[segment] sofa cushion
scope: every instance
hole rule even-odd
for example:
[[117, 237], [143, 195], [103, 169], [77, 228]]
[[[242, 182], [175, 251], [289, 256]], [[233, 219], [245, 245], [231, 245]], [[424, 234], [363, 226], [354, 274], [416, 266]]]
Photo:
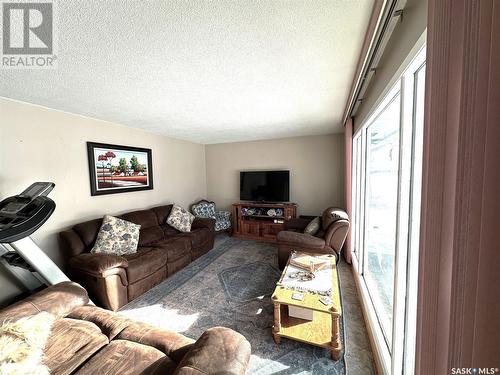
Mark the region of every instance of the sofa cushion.
[[135, 282], [128, 285], [127, 290], [128, 300], [131, 301], [150, 290], [152, 288], [159, 284], [167, 278], [167, 267], [162, 267], [153, 273], [145, 276], [145, 277]]
[[156, 247], [161, 248], [168, 263], [172, 262], [190, 253], [191, 245], [191, 241], [189, 237], [180, 235], [155, 242], [154, 245]]
[[186, 254], [186, 255], [179, 259], [172, 262], [168, 262], [167, 265], [167, 274], [170, 278], [173, 274], [187, 266], [192, 260], [193, 259], [192, 254]]
[[190, 232], [192, 223], [196, 217], [190, 213], [186, 210], [179, 206], [174, 205], [167, 219], [167, 224], [178, 230], [182, 232]]
[[191, 230], [201, 228], [206, 228], [213, 232], [215, 231], [215, 226], [216, 220], [211, 218], [202, 218], [196, 217], [192, 224]]
[[181, 233], [177, 236], [187, 238], [191, 241], [191, 246], [194, 248], [200, 247], [208, 241], [209, 241], [212, 235], [211, 231], [207, 228], [199, 228], [197, 229], [193, 229], [191, 232], [187, 233]]
[[140, 225], [115, 217], [109, 215], [105, 215], [103, 221], [93, 248], [92, 248], [91, 253], [99, 253], [119, 255], [131, 254], [136, 252], [138, 244], [139, 238]]
[[108, 339], [94, 323], [76, 319], [62, 318], [56, 321], [53, 326], [52, 333], [45, 348], [45, 362], [53, 375], [62, 374], [70, 374], [100, 349], [108, 344]]
[[87, 247], [84, 243], [80, 236], [74, 230], [70, 229], [71, 230], [64, 231], [60, 233], [60, 247], [63, 252], [64, 250], [64, 255], [68, 257], [75, 256], [73, 255], [78, 255], [86, 251]]
[[277, 239], [279, 243], [288, 244], [298, 247], [302, 246], [310, 248], [315, 248], [322, 249], [325, 245], [324, 239], [318, 238], [304, 233], [288, 231], [282, 231], [278, 233]]
[[129, 212], [119, 216], [124, 220], [140, 225], [142, 229], [153, 227], [158, 225], [157, 218], [155, 214], [152, 210], [139, 210], [137, 211]]
[[177, 362], [181, 360], [195, 341], [177, 332], [160, 329], [139, 321], [129, 320], [129, 324], [124, 329], [120, 331], [116, 339], [128, 340], [146, 345], [151, 346], [159, 350]]
[[103, 348], [81, 367], [76, 373], [80, 375], [87, 374], [143, 374], [162, 373], [166, 374], [173, 373], [177, 364], [171, 360], [166, 359], [165, 354], [155, 348], [130, 341], [124, 340], [115, 340]]
[[141, 247], [137, 253], [123, 256], [128, 262], [128, 266], [126, 270], [129, 283], [133, 283], [146, 277], [161, 268], [164, 267], [167, 261], [167, 254], [165, 249], [156, 247]]
[[163, 232], [164, 238], [168, 238], [176, 236], [181, 233], [181, 232], [176, 229], [172, 227], [167, 224], [166, 224], [161, 227]]
[[110, 341], [112, 340], [132, 322], [126, 317], [111, 311], [91, 305], [85, 305], [73, 309], [70, 314], [68, 314], [67, 318], [89, 322], [95, 324], [99, 329]]
[[173, 205], [169, 203], [169, 205], [158, 206], [151, 209], [156, 215], [157, 217], [157, 222], [161, 225], [162, 223], [166, 223], [166, 221], [172, 209]]
[[143, 246], [148, 245], [163, 238], [164, 237], [164, 233], [161, 227], [159, 226], [153, 226], [155, 227], [144, 228], [144, 229], [141, 227], [139, 239], [139, 246]]
[[325, 236], [325, 231], [322, 229], [321, 229], [313, 236], [320, 238], [322, 238], [322, 240]]
[[100, 219], [96, 219], [78, 224], [73, 227], [73, 229], [80, 237], [83, 242], [87, 248], [90, 248], [94, 243], [98, 234], [100, 228], [102, 224], [102, 218], [98, 218]]

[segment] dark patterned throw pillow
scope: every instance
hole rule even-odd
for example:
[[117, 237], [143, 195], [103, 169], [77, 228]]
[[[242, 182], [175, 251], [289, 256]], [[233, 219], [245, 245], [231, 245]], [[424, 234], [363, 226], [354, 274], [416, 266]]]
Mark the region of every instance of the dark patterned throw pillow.
[[136, 253], [139, 239], [140, 228], [141, 226], [119, 218], [107, 215], [104, 218], [94, 246], [90, 253], [101, 254], [125, 255]]

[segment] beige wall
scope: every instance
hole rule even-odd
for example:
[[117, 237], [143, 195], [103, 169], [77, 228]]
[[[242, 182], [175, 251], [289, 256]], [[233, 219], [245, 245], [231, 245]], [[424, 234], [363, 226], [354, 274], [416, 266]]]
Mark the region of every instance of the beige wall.
[[[117, 214], [134, 209], [145, 208], [169, 202], [176, 202], [186, 207], [193, 201], [206, 196], [205, 154], [203, 145], [173, 139], [94, 119], [0, 98], [0, 199], [19, 193], [34, 181], [53, 181], [56, 186], [50, 196], [56, 203], [57, 208], [49, 220], [32, 236], [43, 250], [57, 263], [61, 262], [57, 240], [57, 233], [75, 223], [101, 216], [105, 213]], [[91, 197], [90, 193], [86, 141], [120, 144], [151, 148], [153, 157], [154, 183], [154, 190]], [[0, 275], [0, 301], [18, 293], [18, 289], [3, 271]]]
[[370, 84], [363, 98], [363, 101], [356, 114], [354, 124], [355, 131], [360, 127], [370, 114], [378, 102], [383, 99], [386, 91], [391, 88], [391, 83], [403, 72], [401, 68], [404, 67], [425, 43], [425, 32], [427, 25], [427, 0], [409, 0], [404, 10], [403, 20], [396, 27], [387, 46], [383, 56], [377, 67], [377, 71]]
[[[204, 197], [214, 200], [220, 208], [229, 208], [232, 203], [239, 200], [239, 170], [289, 169], [291, 173], [291, 200], [299, 204], [299, 214], [318, 214], [328, 205], [344, 206], [343, 189], [343, 134], [291, 138], [274, 140], [211, 145], [206, 146], [173, 139], [107, 122], [0, 98], [0, 199], [18, 193], [35, 181], [52, 181], [57, 185], [50, 195], [58, 207], [49, 220], [33, 236], [36, 242], [56, 263], [61, 264], [62, 260], [56, 234], [76, 223], [101, 216], [105, 213], [115, 214], [170, 202], [175, 202], [187, 207], [191, 202]], [[154, 190], [94, 197], [90, 196], [86, 141], [122, 144], [153, 149]], [[0, 268], [0, 303], [18, 294], [20, 290], [14, 279]]]
[[299, 214], [308, 214], [313, 215], [320, 214], [324, 208], [330, 205], [344, 206], [343, 182], [344, 143], [343, 134], [334, 134], [330, 135], [313, 136], [261, 141], [206, 145], [207, 189], [208, 198], [216, 202], [219, 208], [224, 209], [230, 208], [232, 203], [239, 201], [239, 170], [260, 170], [289, 169], [291, 177], [290, 200], [299, 204]]

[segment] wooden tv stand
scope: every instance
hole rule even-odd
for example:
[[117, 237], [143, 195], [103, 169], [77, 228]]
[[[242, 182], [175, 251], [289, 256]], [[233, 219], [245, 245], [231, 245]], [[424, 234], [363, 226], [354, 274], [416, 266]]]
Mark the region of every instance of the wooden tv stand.
[[240, 203], [232, 204], [233, 236], [246, 239], [257, 240], [272, 242], [276, 242], [277, 233], [285, 229], [285, 222], [296, 217], [297, 205], [293, 203]]

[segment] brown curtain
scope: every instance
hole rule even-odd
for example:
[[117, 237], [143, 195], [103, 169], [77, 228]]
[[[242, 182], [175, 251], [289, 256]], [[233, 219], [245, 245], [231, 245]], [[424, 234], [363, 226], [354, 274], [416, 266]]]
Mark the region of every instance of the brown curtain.
[[345, 166], [344, 189], [345, 203], [346, 211], [351, 221], [351, 227], [349, 231], [345, 242], [343, 251], [344, 257], [347, 263], [351, 264], [352, 259], [351, 246], [352, 248], [351, 239], [351, 234], [353, 229], [352, 216], [351, 214], [352, 210], [351, 204], [352, 200], [352, 145], [353, 123], [352, 118], [349, 118], [345, 125]]

